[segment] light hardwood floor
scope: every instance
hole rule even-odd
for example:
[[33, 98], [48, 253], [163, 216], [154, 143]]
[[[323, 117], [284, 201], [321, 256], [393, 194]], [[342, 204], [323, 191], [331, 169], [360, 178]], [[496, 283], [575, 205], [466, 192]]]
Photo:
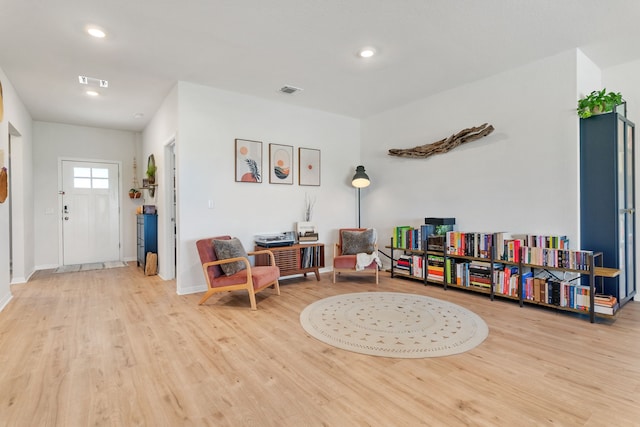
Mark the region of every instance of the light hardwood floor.
[[[484, 295], [439, 288], [381, 275], [379, 287], [367, 276], [339, 277], [335, 286], [326, 272], [318, 283], [313, 276], [283, 280], [279, 297], [269, 288], [258, 295], [258, 311], [250, 311], [247, 293], [229, 293], [211, 298], [204, 307], [196, 305], [200, 294], [177, 296], [174, 282], [144, 276], [140, 269], [133, 266], [108, 270], [62, 274], [40, 271], [27, 284], [12, 286], [14, 298], [0, 314], [0, 426], [20, 426], [436, 426], [627, 426], [640, 425], [640, 303], [634, 301], [621, 310], [616, 321], [591, 324], [585, 318], [499, 300], [492, 302]], [[396, 359], [367, 356], [333, 348], [306, 335], [299, 323], [299, 314], [305, 306], [326, 296], [361, 291], [411, 292], [452, 301], [479, 314], [491, 329], [484, 343], [465, 354], [440, 358]]]

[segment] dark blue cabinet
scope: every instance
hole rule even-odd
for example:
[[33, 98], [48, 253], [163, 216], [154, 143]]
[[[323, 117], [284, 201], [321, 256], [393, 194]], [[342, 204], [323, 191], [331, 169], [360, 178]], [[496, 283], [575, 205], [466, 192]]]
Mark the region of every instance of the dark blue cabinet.
[[603, 263], [605, 267], [617, 268], [621, 271], [618, 277], [604, 279], [604, 289], [598, 288], [597, 291], [616, 296], [621, 306], [636, 294], [635, 278], [636, 270], [635, 226], [635, 169], [634, 124], [618, 113], [612, 112], [580, 120], [580, 226], [581, 248], [603, 253]]
[[145, 269], [146, 255], [148, 252], [157, 253], [157, 215], [141, 214], [137, 216], [137, 265], [142, 266], [143, 270]]

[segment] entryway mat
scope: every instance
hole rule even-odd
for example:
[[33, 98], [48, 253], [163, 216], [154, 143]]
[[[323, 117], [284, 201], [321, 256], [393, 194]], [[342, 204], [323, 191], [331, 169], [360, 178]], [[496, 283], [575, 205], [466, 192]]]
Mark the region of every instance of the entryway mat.
[[106, 269], [122, 267], [126, 267], [128, 264], [124, 262], [120, 261], [112, 261], [108, 262], [92, 263], [69, 265], [59, 266], [53, 273], [66, 273], [82, 271], [86, 271]]

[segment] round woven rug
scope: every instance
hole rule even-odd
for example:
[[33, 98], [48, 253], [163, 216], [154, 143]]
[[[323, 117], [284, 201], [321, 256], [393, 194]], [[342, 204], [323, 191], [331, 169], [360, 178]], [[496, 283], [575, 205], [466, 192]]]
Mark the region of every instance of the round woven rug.
[[300, 315], [300, 322], [305, 331], [318, 340], [339, 348], [369, 355], [399, 358], [415, 358], [436, 357], [462, 353], [475, 347], [484, 341], [488, 334], [488, 326], [477, 314], [455, 304], [429, 297], [405, 293], [381, 292], [364, 292], [339, 295], [316, 301], [305, 308]]

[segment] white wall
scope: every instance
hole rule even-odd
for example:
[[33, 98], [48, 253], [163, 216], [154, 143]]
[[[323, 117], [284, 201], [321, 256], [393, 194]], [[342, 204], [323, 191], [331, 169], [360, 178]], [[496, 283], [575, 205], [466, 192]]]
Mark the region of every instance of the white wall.
[[[135, 209], [142, 201], [128, 198], [128, 192], [133, 182], [133, 158], [140, 153], [140, 135], [134, 132], [104, 129], [43, 122], [34, 122], [34, 171], [35, 199], [34, 203], [35, 219], [35, 233], [37, 244], [35, 248], [35, 257], [36, 269], [54, 268], [59, 265], [59, 220], [58, 169], [60, 158], [68, 158], [86, 160], [104, 160], [121, 162], [121, 210], [122, 250], [124, 260], [134, 260], [136, 251], [136, 232]], [[142, 167], [138, 158], [138, 174]]]
[[602, 73], [600, 68], [587, 56], [579, 49], [576, 51], [577, 69], [577, 87], [576, 108], [577, 106], [577, 100], [588, 95], [593, 91], [602, 89]]
[[[181, 82], [179, 88], [178, 170], [179, 218], [179, 261], [177, 283], [178, 293], [202, 291], [206, 286], [195, 245], [196, 239], [227, 234], [239, 237], [246, 247], [253, 248], [253, 238], [256, 233], [292, 231], [296, 222], [303, 220], [305, 193], [316, 199], [313, 221], [319, 225], [320, 241], [326, 244], [325, 260], [328, 267], [332, 264], [332, 244], [336, 241], [337, 228], [356, 225], [355, 191], [350, 185], [359, 154], [360, 125], [358, 120]], [[262, 141], [264, 180], [260, 184], [235, 182], [234, 167], [234, 142], [236, 138]], [[268, 169], [269, 143], [294, 146], [294, 185], [270, 184], [266, 173]], [[297, 185], [298, 147], [321, 149], [321, 187], [301, 186]], [[208, 209], [208, 200], [213, 200], [214, 208]]]
[[[178, 86], [176, 85], [167, 96], [144, 131], [142, 137], [142, 158], [145, 167], [141, 169], [141, 178], [146, 177], [145, 173], [148, 156], [153, 153], [158, 169], [156, 175], [156, 184], [158, 185], [153, 198], [147, 190], [143, 192], [147, 204], [156, 204], [158, 215], [158, 273], [163, 279], [172, 279], [173, 268], [169, 264], [170, 258], [168, 254], [171, 249], [169, 241], [172, 237], [169, 210], [172, 201], [167, 196], [167, 182], [165, 178], [169, 164], [165, 157], [165, 145], [177, 138], [176, 134], [178, 126]], [[176, 149], [179, 146], [176, 141]]]
[[13, 260], [13, 277], [16, 283], [24, 281], [33, 273], [33, 249], [34, 245], [33, 232], [33, 183], [31, 179], [32, 173], [32, 119], [4, 72], [0, 68], [0, 80], [2, 84], [4, 117], [0, 124], [0, 149], [3, 153], [3, 158], [0, 167], [8, 167], [9, 132], [13, 133], [12, 142], [12, 164], [9, 173], [11, 180], [9, 184], [14, 190], [19, 189], [20, 193], [15, 193], [0, 205], [0, 269], [0, 310], [11, 300], [10, 284], [11, 280], [10, 269], [9, 220], [10, 208], [13, 212], [12, 220]]
[[[364, 200], [366, 224], [378, 228], [382, 242], [388, 242], [394, 225], [421, 225], [426, 217], [455, 217], [458, 231], [503, 231], [526, 233], [568, 235], [575, 245], [579, 236], [578, 217], [578, 131], [576, 109], [576, 51], [570, 51], [472, 83], [369, 118], [362, 122], [362, 160], [372, 180]], [[496, 130], [487, 137], [458, 147], [449, 152], [424, 159], [410, 159], [388, 156], [389, 148], [407, 148], [435, 142], [466, 128], [480, 125], [486, 122], [492, 124]]]
[[[627, 118], [637, 125], [640, 125], [640, 86], [638, 78], [640, 75], [640, 60], [635, 61], [608, 68], [602, 70], [603, 85], [607, 88], [607, 91], [621, 92], [623, 99], [627, 101]], [[636, 136], [636, 143], [638, 141]]]

